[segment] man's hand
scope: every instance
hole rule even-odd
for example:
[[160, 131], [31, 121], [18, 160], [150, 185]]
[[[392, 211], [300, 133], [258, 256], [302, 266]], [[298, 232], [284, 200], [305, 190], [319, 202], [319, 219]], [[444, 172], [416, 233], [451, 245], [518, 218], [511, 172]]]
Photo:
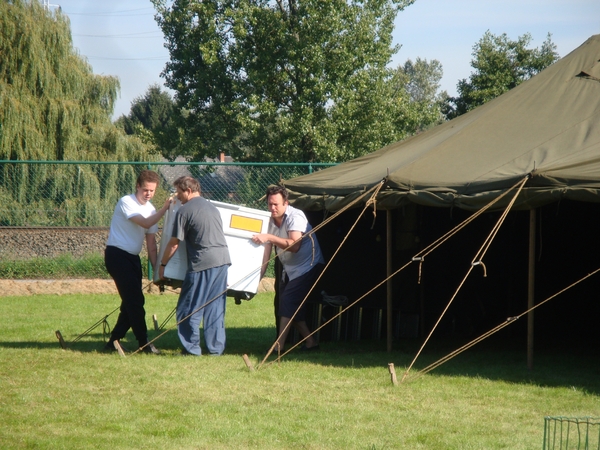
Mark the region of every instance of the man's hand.
[[161, 209], [164, 210], [165, 213], [167, 209], [168, 210], [172, 202], [173, 204], [175, 200], [173, 200], [175, 199], [171, 196], [167, 198]]
[[257, 234], [253, 236], [252, 237], [252, 241], [256, 244], [262, 245], [270, 243], [270, 235], [268, 234]]

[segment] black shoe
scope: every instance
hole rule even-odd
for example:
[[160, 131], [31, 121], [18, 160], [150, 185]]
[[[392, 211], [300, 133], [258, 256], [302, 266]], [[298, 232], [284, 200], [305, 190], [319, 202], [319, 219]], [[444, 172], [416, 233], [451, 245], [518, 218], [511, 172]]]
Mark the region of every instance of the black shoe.
[[148, 344], [142, 348], [141, 351], [143, 353], [157, 355], [161, 354], [161, 352], [152, 344]]
[[118, 350], [116, 346], [115, 347], [115, 342], [117, 342], [120, 347], [123, 351], [124, 352], [128, 352], [128, 350], [121, 344], [119, 340], [116, 340], [112, 341], [108, 341], [105, 345], [102, 350], [105, 352], [117, 352]]

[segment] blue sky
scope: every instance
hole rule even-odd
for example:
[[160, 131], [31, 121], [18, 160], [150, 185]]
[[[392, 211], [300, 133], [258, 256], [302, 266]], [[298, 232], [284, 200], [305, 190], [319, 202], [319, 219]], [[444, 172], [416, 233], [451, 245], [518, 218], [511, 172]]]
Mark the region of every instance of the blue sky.
[[[397, 15], [394, 41], [402, 47], [392, 62], [395, 67], [409, 59], [436, 59], [441, 62], [444, 72], [441, 88], [455, 96], [457, 80], [469, 77], [472, 48], [488, 29], [495, 35], [505, 33], [513, 40], [528, 32], [534, 37], [531, 46], [539, 47], [550, 33], [560, 55], [564, 56], [576, 48], [592, 35], [600, 33], [600, 0], [419, 0]], [[136, 97], [143, 96], [151, 84], [158, 83], [162, 88], [164, 80], [159, 76], [168, 58], [161, 32], [154, 20], [154, 10], [149, 0], [45, 0], [46, 3], [57, 4], [70, 19], [74, 45], [93, 67], [94, 73], [119, 77], [121, 92], [115, 108], [114, 119], [129, 112], [131, 103]]]

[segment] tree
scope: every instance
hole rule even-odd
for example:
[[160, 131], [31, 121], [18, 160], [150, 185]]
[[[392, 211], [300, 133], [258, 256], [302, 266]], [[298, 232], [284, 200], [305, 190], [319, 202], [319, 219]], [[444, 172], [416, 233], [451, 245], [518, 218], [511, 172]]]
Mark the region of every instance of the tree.
[[406, 108], [409, 95], [395, 89], [392, 81], [394, 73], [387, 67], [397, 48], [391, 45], [395, 14], [415, 0], [302, 0], [173, 0], [152, 0], [157, 10], [157, 20], [163, 31], [171, 57], [163, 72], [167, 86], [174, 90], [179, 107], [189, 111], [186, 129], [196, 140], [196, 159], [223, 151], [237, 158], [261, 161], [340, 161], [364, 154], [404, 137], [413, 131], [397, 124]]
[[433, 60], [429, 62], [425, 59], [417, 57], [414, 63], [409, 58], [400, 69], [408, 78], [407, 90], [411, 97], [411, 100], [417, 103], [434, 103], [439, 100], [440, 96], [438, 93], [440, 86], [440, 82], [443, 75], [443, 69], [441, 63], [437, 60]]
[[465, 113], [517, 86], [543, 70], [557, 60], [559, 56], [549, 33], [541, 48], [527, 48], [533, 39], [528, 32], [515, 41], [511, 41], [506, 34], [497, 36], [487, 31], [482, 38], [473, 48], [471, 66], [476, 70], [470, 76], [468, 81], [462, 78], [457, 85], [458, 97], [449, 99], [447, 114], [449, 119]]
[[134, 134], [133, 129], [136, 124], [140, 124], [145, 128], [149, 130], [155, 130], [167, 126], [170, 121], [175, 110], [174, 103], [169, 93], [161, 90], [160, 85], [154, 84], [149, 87], [145, 95], [135, 98], [132, 103], [129, 116], [124, 116], [124, 121], [125, 131], [129, 134]]
[[410, 98], [408, 109], [409, 113], [403, 118], [410, 128], [418, 131], [427, 129], [431, 126], [442, 122], [444, 118], [442, 111], [448, 100], [448, 95], [446, 91], [438, 92], [440, 88], [440, 84], [443, 74], [443, 69], [441, 63], [435, 59], [430, 62], [424, 59], [417, 57], [414, 63], [410, 59], [405, 62], [403, 66], [398, 67], [397, 76], [399, 82], [404, 84], [404, 87]]
[[[38, 1], [12, 0], [0, 2], [0, 160], [148, 161], [155, 157], [149, 153], [150, 148], [137, 139], [127, 137], [111, 123], [110, 118], [119, 87], [118, 81], [115, 77], [94, 75], [91, 67], [73, 48], [68, 18], [59, 11], [46, 11]], [[97, 165], [63, 166], [0, 164], [0, 204], [4, 209], [0, 214], [3, 224], [21, 225], [23, 219], [19, 215], [23, 210], [46, 211], [65, 206], [68, 223], [84, 224], [91, 216], [107, 209], [111, 211], [120, 193], [115, 191], [115, 186], [122, 183], [133, 185], [136, 178], [135, 169], [131, 166], [110, 167]], [[37, 214], [37, 224], [45, 224], [43, 214]]]
[[91, 67], [73, 48], [68, 18], [59, 11], [46, 11], [38, 1], [15, 0], [10, 2], [0, 2], [0, 102], [0, 122], [2, 126], [0, 145], [0, 159], [74, 160], [83, 159], [118, 160], [137, 159], [147, 150], [136, 140], [118, 139], [115, 134], [119, 132], [111, 123], [110, 118], [119, 88], [119, 82], [115, 77], [94, 75]]
[[159, 85], [155, 84], [150, 86], [145, 94], [134, 99], [131, 105], [130, 113], [119, 118], [115, 124], [120, 127], [129, 135], [135, 135], [153, 147], [165, 157], [171, 161], [184, 152], [182, 148], [182, 142], [184, 138], [184, 134], [181, 115], [171, 95], [166, 91], [162, 91]]

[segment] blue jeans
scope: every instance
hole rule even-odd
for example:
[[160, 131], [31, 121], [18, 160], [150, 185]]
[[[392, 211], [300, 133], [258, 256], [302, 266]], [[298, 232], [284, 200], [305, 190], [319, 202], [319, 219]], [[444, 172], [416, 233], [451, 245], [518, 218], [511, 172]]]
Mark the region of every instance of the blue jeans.
[[201, 355], [200, 338], [200, 324], [203, 324], [205, 343], [209, 353], [213, 355], [220, 355], [224, 352], [226, 339], [224, 324], [226, 305], [227, 274], [228, 264], [214, 268], [208, 269], [198, 272], [188, 272], [184, 280], [177, 306], [176, 313], [178, 325], [178, 335], [185, 352], [195, 355]]

